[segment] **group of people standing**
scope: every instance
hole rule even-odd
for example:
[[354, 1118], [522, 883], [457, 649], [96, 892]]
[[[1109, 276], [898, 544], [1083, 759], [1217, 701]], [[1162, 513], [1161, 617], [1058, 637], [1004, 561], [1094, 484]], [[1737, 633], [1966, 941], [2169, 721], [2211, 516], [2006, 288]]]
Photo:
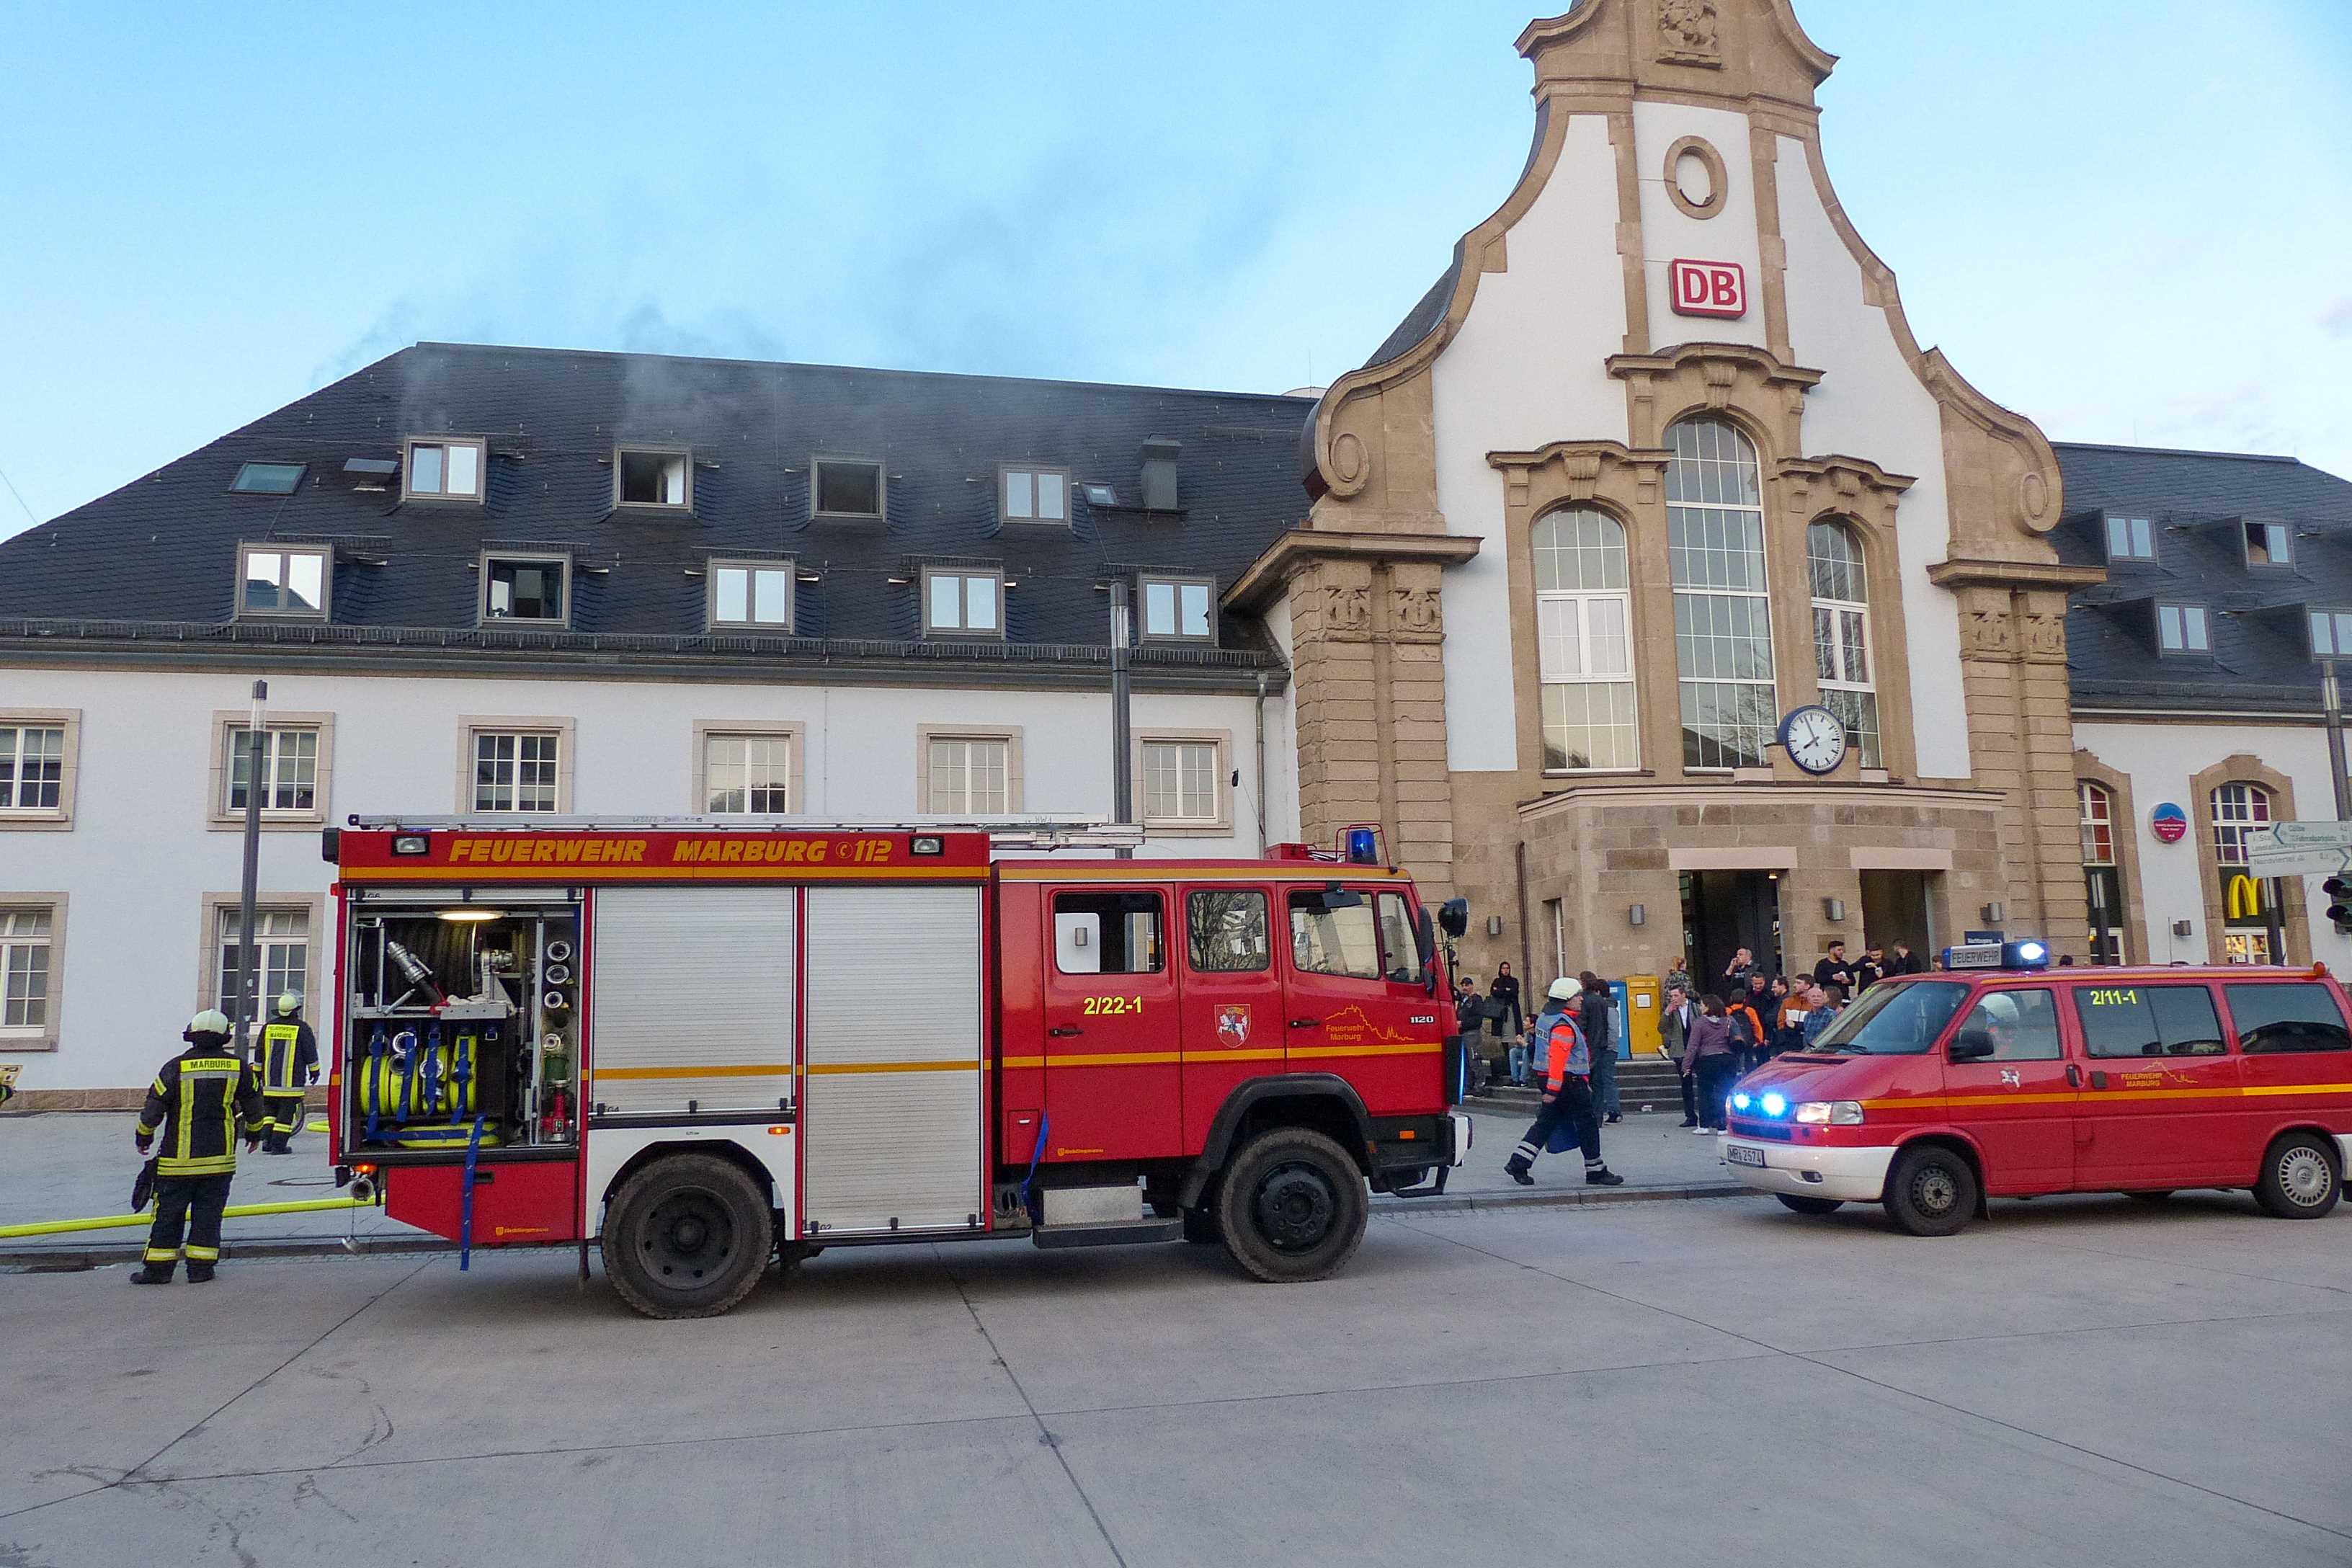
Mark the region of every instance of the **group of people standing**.
[[1685, 1128], [1704, 1135], [1726, 1130], [1728, 1087], [1740, 1076], [1773, 1056], [1811, 1047], [1860, 993], [1887, 977], [1924, 972], [1926, 965], [1906, 942], [1897, 941], [1890, 950], [1870, 943], [1861, 959], [1849, 959], [1845, 942], [1832, 941], [1811, 974], [1769, 974], [1757, 963], [1750, 949], [1739, 948], [1723, 973], [1721, 988], [1702, 993], [1679, 964], [1664, 977], [1665, 996], [1660, 1033], [1666, 1054], [1679, 1062]]

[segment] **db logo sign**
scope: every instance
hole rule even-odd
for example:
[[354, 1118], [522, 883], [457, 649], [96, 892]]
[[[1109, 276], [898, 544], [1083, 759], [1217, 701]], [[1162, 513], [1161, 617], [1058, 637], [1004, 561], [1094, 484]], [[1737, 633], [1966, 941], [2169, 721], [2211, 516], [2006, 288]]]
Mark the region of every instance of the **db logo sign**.
[[1670, 263], [1669, 279], [1673, 310], [1680, 315], [1735, 319], [1743, 316], [1747, 309], [1744, 272], [1739, 264], [1677, 258]]

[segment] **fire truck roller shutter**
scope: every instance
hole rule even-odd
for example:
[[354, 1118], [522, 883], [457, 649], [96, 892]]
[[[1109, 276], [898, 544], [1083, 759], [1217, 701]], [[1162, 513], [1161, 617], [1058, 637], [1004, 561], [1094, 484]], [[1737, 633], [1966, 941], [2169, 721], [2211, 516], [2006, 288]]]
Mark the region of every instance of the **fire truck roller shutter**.
[[593, 953], [593, 1079], [588, 1100], [622, 1113], [684, 1112], [690, 1100], [704, 1111], [772, 1110], [792, 1095], [794, 1009], [795, 892], [790, 888], [609, 888], [597, 894]]
[[974, 1216], [986, 1214], [982, 1147], [982, 979], [980, 890], [968, 888], [812, 888], [808, 896], [804, 1094], [802, 1117], [804, 1218], [824, 1232], [966, 1231]]

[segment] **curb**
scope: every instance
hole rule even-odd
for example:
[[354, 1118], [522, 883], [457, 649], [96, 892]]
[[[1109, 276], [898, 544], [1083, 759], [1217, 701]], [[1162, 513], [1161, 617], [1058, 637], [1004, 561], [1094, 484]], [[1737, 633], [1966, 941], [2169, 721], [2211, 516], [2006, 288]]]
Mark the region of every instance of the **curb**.
[[[345, 1238], [260, 1239], [223, 1242], [222, 1261], [260, 1261], [351, 1257], [358, 1258], [457, 1252], [457, 1244], [436, 1237], [390, 1237], [346, 1244]], [[17, 1273], [74, 1272], [122, 1264], [141, 1262], [143, 1246], [108, 1246], [0, 1248], [0, 1272]], [[508, 1244], [496, 1250], [518, 1250], [518, 1244]], [[548, 1245], [577, 1247], [570, 1242]]]
[[1384, 1201], [1375, 1200], [1374, 1214], [1450, 1213], [1524, 1208], [1580, 1207], [1765, 1195], [1738, 1181], [1656, 1186], [1570, 1190], [1553, 1192], [1476, 1194], [1423, 1199], [1403, 1199], [1383, 1194]]

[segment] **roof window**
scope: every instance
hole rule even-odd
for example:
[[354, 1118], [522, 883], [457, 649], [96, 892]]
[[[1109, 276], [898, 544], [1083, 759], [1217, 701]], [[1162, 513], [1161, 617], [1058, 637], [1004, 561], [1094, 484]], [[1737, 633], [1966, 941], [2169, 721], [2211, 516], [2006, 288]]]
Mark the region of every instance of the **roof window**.
[[924, 626], [927, 635], [999, 637], [1003, 636], [1002, 596], [1003, 584], [1001, 571], [927, 569], [923, 574]]
[[483, 440], [446, 439], [407, 443], [404, 498], [415, 500], [480, 500], [487, 445]]
[[2285, 523], [2248, 520], [2242, 525], [2246, 560], [2249, 567], [2291, 567], [2293, 563], [2292, 530]]
[[675, 450], [634, 450], [623, 448], [616, 457], [616, 504], [682, 510], [690, 508], [690, 454]]
[[713, 628], [730, 627], [772, 628], [780, 632], [790, 632], [793, 623], [793, 601], [795, 569], [791, 562], [712, 562], [709, 568], [709, 625]]
[[2307, 613], [2313, 658], [2320, 659], [2340, 658], [2352, 660], [2352, 609], [2334, 609], [2314, 608]]
[[2147, 562], [2155, 560], [2152, 520], [2147, 518], [2108, 514], [2105, 518], [2106, 552], [2110, 562], [2137, 561]]
[[307, 465], [295, 463], [247, 462], [241, 466], [231, 486], [232, 492], [242, 493], [280, 495], [291, 493], [298, 488]]
[[1144, 639], [1208, 641], [1213, 639], [1213, 584], [1209, 579], [1146, 575], [1140, 579], [1141, 630]]
[[237, 615], [324, 619], [327, 614], [327, 594], [331, 578], [329, 552], [322, 548], [295, 548], [275, 545], [245, 545], [239, 551]]
[[2167, 654], [2207, 654], [2210, 652], [2209, 612], [2203, 605], [2158, 605], [2157, 609], [2159, 648]]
[[877, 519], [884, 515], [885, 479], [882, 463], [876, 460], [826, 458], [814, 460], [813, 484], [814, 511], [819, 517]]
[[513, 554], [489, 554], [483, 557], [481, 616], [484, 621], [563, 624], [567, 615], [569, 561], [567, 557]]
[[1031, 521], [1061, 524], [1068, 522], [1068, 477], [1067, 470], [1008, 467], [1000, 469], [1000, 503], [1002, 518], [1007, 521]]

